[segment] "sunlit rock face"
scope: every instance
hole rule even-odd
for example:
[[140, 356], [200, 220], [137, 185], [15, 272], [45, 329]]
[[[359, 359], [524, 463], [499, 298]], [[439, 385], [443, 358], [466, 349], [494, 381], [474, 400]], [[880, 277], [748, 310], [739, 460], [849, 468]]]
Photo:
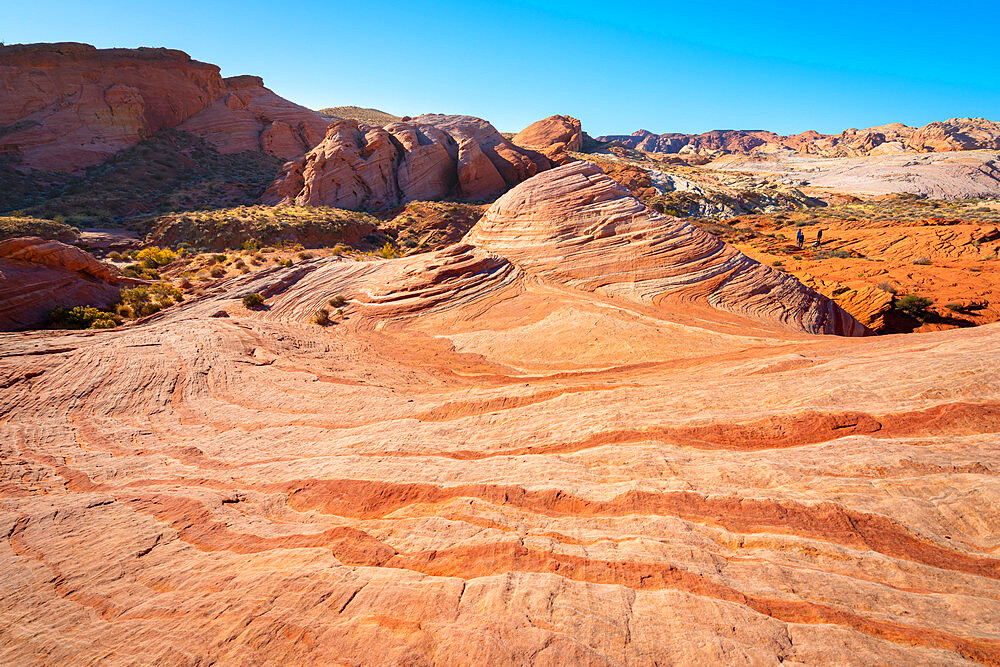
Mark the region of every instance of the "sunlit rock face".
[[[858, 326], [807, 289], [672, 219], [649, 213], [588, 167], [569, 165], [532, 178], [497, 201], [462, 245], [388, 262], [312, 259], [243, 276], [133, 326], [103, 332], [0, 334], [0, 567], [0, 657], [5, 662], [243, 662], [481, 664], [544, 663], [808, 663], [995, 664], [1000, 658], [1000, 560], [995, 552], [1000, 523], [1000, 370], [1000, 325], [908, 336], [856, 337]], [[310, 318], [336, 295], [348, 301], [333, 325], [311, 324]], [[247, 312], [240, 298], [250, 291], [266, 296], [266, 308]]]

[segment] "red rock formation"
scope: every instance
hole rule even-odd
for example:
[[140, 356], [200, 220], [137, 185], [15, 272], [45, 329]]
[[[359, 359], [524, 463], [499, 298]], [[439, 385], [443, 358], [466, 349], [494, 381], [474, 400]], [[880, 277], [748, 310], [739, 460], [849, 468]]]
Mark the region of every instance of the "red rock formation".
[[543, 153], [553, 164], [561, 165], [571, 160], [566, 153], [570, 151], [581, 151], [583, 137], [580, 120], [567, 116], [555, 115], [533, 123], [512, 138], [512, 143], [527, 148]]
[[165, 49], [98, 49], [82, 43], [0, 46], [0, 152], [19, 156], [24, 167], [69, 172], [100, 162], [158, 130], [179, 127], [211, 140], [223, 152], [263, 150], [284, 158], [301, 154], [321, 138], [327, 122], [321, 115], [280, 98], [264, 87], [259, 77], [221, 78], [218, 66], [192, 60], [185, 52]]
[[[320, 257], [243, 276], [135, 326], [96, 333], [0, 334], [0, 655], [5, 663], [156, 662], [350, 664], [830, 664], [998, 664], [1000, 489], [1000, 325], [908, 336], [857, 338], [811, 335], [759, 314], [765, 288], [784, 298], [784, 283], [757, 269], [714, 273], [730, 251], [708, 252], [699, 237], [616, 196], [604, 177], [573, 164], [539, 175], [496, 202], [478, 232], [490, 250], [464, 245], [381, 263]], [[732, 297], [754, 306], [752, 319], [713, 307], [705, 299], [732, 283]], [[307, 323], [335, 295], [349, 300], [335, 326]], [[264, 294], [269, 308], [247, 312], [238, 302], [247, 291]], [[800, 308], [802, 291], [792, 291], [785, 309]]]
[[43, 324], [49, 311], [58, 306], [92, 305], [103, 308], [115, 302], [125, 281], [114, 273], [111, 268], [79, 248], [56, 241], [47, 241], [37, 237], [25, 237], [0, 241], [0, 331], [16, 330]]
[[754, 154], [789, 150], [829, 157], [850, 157], [881, 153], [911, 151], [928, 152], [964, 150], [1000, 150], [1000, 123], [976, 118], [956, 119], [940, 122], [935, 122], [921, 128], [908, 127], [900, 122], [863, 129], [850, 128], [837, 135], [823, 135], [812, 130], [788, 137], [761, 130], [717, 130], [700, 134], [684, 134], [670, 133], [658, 135], [641, 129], [631, 135], [612, 135], [599, 137], [599, 141], [615, 141], [627, 147], [649, 152], [676, 153], [680, 152]]
[[325, 139], [301, 159], [286, 164], [281, 177], [272, 184], [262, 198], [263, 203], [275, 204], [324, 205], [346, 208], [382, 209], [418, 200], [434, 200], [452, 196], [469, 200], [489, 198], [549, 167], [549, 162], [543, 155], [517, 147], [505, 139], [486, 121], [473, 117], [429, 114], [387, 125], [383, 128], [371, 128], [354, 120], [343, 120], [330, 125]]
[[814, 333], [861, 335], [868, 331], [834, 303], [781, 272], [750, 259], [718, 239], [683, 220], [656, 213], [642, 205], [592, 163], [578, 161], [542, 174], [501, 197], [468, 234], [465, 241], [511, 260], [527, 274], [615, 298], [632, 300], [662, 309], [682, 308], [690, 314], [702, 304], [762, 322]]

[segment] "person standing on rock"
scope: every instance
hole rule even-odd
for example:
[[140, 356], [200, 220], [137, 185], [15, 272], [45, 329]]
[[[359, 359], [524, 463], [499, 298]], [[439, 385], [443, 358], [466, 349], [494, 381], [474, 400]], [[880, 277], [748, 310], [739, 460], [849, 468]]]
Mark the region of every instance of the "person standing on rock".
[[796, 236], [797, 242], [797, 246], [801, 249], [804, 243], [804, 235], [802, 230], [798, 228]]
[[821, 247], [822, 241], [822, 239], [823, 229], [819, 229], [817, 232], [817, 236], [816, 241], [813, 245], [813, 247]]

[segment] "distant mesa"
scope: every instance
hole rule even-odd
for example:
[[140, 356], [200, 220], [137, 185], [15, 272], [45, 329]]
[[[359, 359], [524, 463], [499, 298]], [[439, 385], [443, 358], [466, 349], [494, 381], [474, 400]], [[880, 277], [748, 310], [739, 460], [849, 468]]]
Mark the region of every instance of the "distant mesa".
[[942, 122], [933, 122], [919, 129], [896, 123], [862, 129], [851, 128], [835, 135], [825, 135], [811, 130], [795, 135], [780, 135], [766, 130], [716, 130], [699, 134], [681, 134], [677, 133], [655, 134], [646, 130], [639, 130], [629, 135], [608, 135], [597, 138], [604, 143], [614, 141], [627, 148], [651, 152], [674, 154], [681, 153], [710, 154], [714, 153], [763, 154], [789, 151], [823, 157], [854, 157], [867, 155], [903, 152], [930, 152], [980, 150], [1000, 150], [1000, 123], [980, 118], [955, 118]]
[[0, 46], [0, 154], [17, 160], [21, 168], [70, 172], [103, 162], [123, 148], [133, 146], [161, 129], [176, 128], [205, 138], [221, 152], [261, 151], [285, 159], [300, 155], [321, 140], [329, 121], [327, 117], [281, 98], [263, 86], [261, 78], [253, 76], [221, 77], [218, 66], [193, 60], [184, 52], [162, 48], [104, 49], [77, 43]]

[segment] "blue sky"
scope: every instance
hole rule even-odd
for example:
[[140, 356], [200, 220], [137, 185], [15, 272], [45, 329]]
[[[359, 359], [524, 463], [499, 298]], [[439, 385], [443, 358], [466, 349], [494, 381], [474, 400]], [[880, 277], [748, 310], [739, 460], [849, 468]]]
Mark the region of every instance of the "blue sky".
[[915, 125], [957, 116], [979, 116], [1000, 120], [1000, 66], [996, 65], [1000, 0], [957, 2], [777, 2], [610, 2], [521, 0], [506, 3], [484, 2], [259, 2], [61, 0], [1, 1], [0, 40], [8, 44], [44, 41], [82, 41], [101, 47], [167, 46], [220, 66], [224, 75], [257, 74], [279, 95], [313, 108], [354, 104], [412, 116], [423, 112], [466, 113], [487, 118], [503, 131], [517, 131], [535, 120], [556, 113], [574, 114], [591, 134], [628, 133], [641, 127], [656, 132], [700, 132], [718, 128], [769, 129], [788, 134], [809, 129], [827, 132], [897, 121]]

